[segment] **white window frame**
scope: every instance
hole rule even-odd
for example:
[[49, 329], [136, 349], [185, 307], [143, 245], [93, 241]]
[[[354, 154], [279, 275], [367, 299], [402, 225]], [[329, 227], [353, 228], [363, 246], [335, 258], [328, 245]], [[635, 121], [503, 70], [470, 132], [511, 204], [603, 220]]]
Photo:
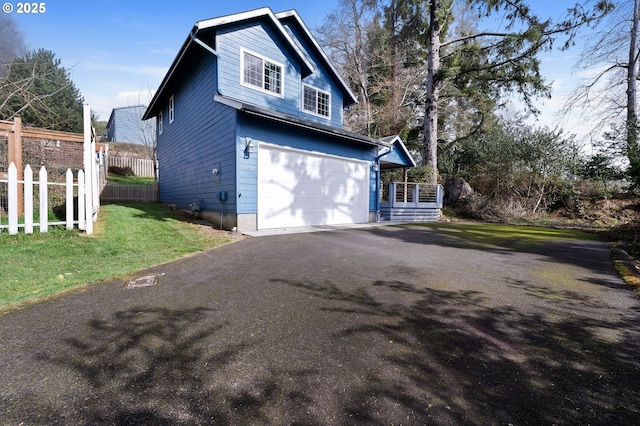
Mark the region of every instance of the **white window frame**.
[[159, 113], [157, 117], [157, 123], [158, 133], [160, 136], [163, 132], [163, 111], [159, 111]]
[[[285, 86], [285, 73], [284, 75], [285, 68], [283, 64], [270, 58], [245, 48], [241, 46], [240, 51], [240, 84], [245, 87], [265, 93], [275, 97], [284, 98]], [[262, 87], [245, 82], [244, 78], [245, 64], [245, 54], [248, 54], [257, 58], [263, 61], [263, 69], [262, 67], [263, 77], [261, 81]], [[265, 69], [264, 64], [266, 62], [270, 63], [280, 68], [280, 93], [265, 89], [264, 78], [264, 73]]]
[[[331, 92], [323, 90], [309, 84], [303, 83], [302, 87], [301, 100], [301, 109], [304, 113], [323, 118], [328, 120], [331, 119]], [[310, 89], [316, 92], [316, 99], [314, 112], [305, 108], [305, 94], [304, 96], [305, 89]], [[318, 112], [318, 100], [317, 95], [319, 92], [328, 96], [328, 101], [327, 105], [328, 115], [323, 115]]]
[[175, 118], [175, 102], [174, 95], [172, 95], [169, 99], [169, 104], [168, 108], [169, 114], [169, 122], [170, 124], [174, 122]]

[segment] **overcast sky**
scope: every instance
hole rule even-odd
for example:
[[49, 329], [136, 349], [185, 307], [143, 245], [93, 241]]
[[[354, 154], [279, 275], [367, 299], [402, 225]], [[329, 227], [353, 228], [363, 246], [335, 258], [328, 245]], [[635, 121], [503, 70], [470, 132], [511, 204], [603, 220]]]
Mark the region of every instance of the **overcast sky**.
[[[268, 5], [275, 13], [295, 8], [310, 29], [321, 24], [325, 16], [338, 5], [338, 0], [281, 0], [277, 1], [235, 0], [195, 0], [143, 2], [132, 0], [51, 0], [44, 2], [44, 12], [36, 14], [17, 13], [18, 2], [10, 0], [13, 16], [23, 32], [29, 50], [41, 48], [52, 50], [71, 74], [72, 79], [93, 111], [103, 120], [107, 120], [113, 108], [148, 102], [148, 97], [139, 94], [156, 89], [195, 22], [201, 20], [262, 7]], [[549, 82], [553, 81], [554, 99], [540, 103], [544, 112], [540, 124], [555, 126], [554, 114], [562, 100], [561, 95], [571, 89], [575, 78], [570, 75], [578, 48], [568, 52], [542, 55], [545, 77]], [[539, 14], [554, 17], [575, 4], [574, 0], [544, 0], [531, 2], [537, 7], [544, 8]], [[7, 2], [0, 0], [5, 11]]]

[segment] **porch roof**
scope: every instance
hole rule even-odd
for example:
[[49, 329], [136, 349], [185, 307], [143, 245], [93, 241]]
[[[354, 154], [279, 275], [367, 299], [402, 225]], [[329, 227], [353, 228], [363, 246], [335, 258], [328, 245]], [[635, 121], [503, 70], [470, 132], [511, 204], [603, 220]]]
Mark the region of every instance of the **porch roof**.
[[398, 135], [381, 138], [380, 141], [384, 146], [380, 148], [379, 153], [380, 165], [381, 169], [411, 168], [417, 166], [417, 164], [404, 144]]

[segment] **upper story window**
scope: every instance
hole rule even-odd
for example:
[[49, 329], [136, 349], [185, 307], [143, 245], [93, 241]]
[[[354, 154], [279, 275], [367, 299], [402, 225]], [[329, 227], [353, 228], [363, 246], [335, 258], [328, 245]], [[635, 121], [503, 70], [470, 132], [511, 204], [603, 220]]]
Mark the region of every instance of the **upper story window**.
[[157, 127], [158, 133], [160, 136], [163, 132], [163, 111], [160, 111], [157, 117]]
[[242, 83], [243, 85], [258, 89], [277, 96], [283, 97], [283, 65], [252, 52], [242, 49], [241, 53]]
[[309, 113], [325, 117], [330, 117], [330, 93], [323, 91], [311, 86], [303, 85], [303, 111]]
[[173, 123], [173, 122], [175, 118], [175, 108], [174, 96], [172, 95], [169, 100], [169, 109], [168, 107], [169, 113], [169, 123]]

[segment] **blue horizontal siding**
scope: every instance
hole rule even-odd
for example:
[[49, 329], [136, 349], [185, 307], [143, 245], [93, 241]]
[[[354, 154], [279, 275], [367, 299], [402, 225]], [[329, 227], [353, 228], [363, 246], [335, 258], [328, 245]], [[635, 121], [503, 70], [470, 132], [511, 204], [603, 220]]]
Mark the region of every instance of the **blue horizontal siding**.
[[146, 108], [142, 106], [134, 106], [115, 109], [113, 111], [112, 121], [110, 121], [110, 125], [108, 137], [111, 142], [123, 142], [135, 144], [148, 144], [152, 141], [155, 130], [155, 125], [153, 121], [142, 122], [141, 118]]
[[[246, 160], [243, 155], [238, 155], [238, 192], [242, 194], [238, 201], [238, 213], [257, 213], [257, 159], [260, 154], [258, 147], [258, 142], [266, 142], [283, 146], [361, 160], [372, 162], [376, 161], [377, 148], [372, 146], [347, 142], [341, 139], [294, 127], [276, 123], [272, 121], [258, 117], [238, 114], [238, 150], [239, 154], [247, 137], [252, 139], [255, 152]], [[376, 172], [372, 167], [370, 171], [370, 190], [369, 207], [370, 211], [376, 211], [378, 195]]]
[[393, 145], [391, 151], [385, 154], [381, 157], [381, 161], [386, 161], [400, 165], [409, 167], [413, 167], [411, 161], [407, 158], [406, 154], [399, 149], [396, 145]]
[[[163, 106], [164, 132], [158, 136], [157, 149], [159, 164], [159, 190], [160, 201], [164, 203], [175, 203], [178, 208], [189, 209], [189, 204], [196, 199], [203, 199], [202, 209], [212, 211], [222, 210], [222, 205], [217, 198], [218, 191], [228, 191], [229, 197], [223, 208], [227, 212], [235, 210], [236, 164], [234, 155], [235, 123], [236, 110], [213, 101], [215, 89], [215, 57], [205, 53], [194, 63], [187, 68], [191, 71], [181, 79], [181, 83], [173, 94], [175, 101], [175, 121], [169, 124], [168, 104]], [[220, 172], [219, 176], [214, 176], [211, 170], [219, 166]]]
[[342, 128], [343, 108], [343, 94], [339, 81], [333, 77], [331, 70], [327, 67], [321, 57], [316, 54], [315, 50], [298, 29], [297, 25], [292, 25], [290, 21], [283, 24], [290, 35], [306, 55], [308, 59], [314, 66], [314, 72], [310, 75], [305, 77], [302, 82], [331, 93], [331, 115], [330, 120], [316, 115], [309, 114], [302, 112], [301, 114], [304, 118], [340, 128]]
[[[220, 70], [221, 78], [219, 82], [221, 93], [237, 100], [272, 109], [296, 116], [299, 116], [300, 82], [300, 65], [287, 59], [293, 54], [283, 41], [269, 25], [257, 22], [232, 25], [224, 28], [219, 31], [216, 38], [216, 47], [221, 59], [221, 65]], [[242, 47], [283, 65], [283, 98], [241, 85], [242, 74], [240, 68], [241, 62], [240, 57]]]

